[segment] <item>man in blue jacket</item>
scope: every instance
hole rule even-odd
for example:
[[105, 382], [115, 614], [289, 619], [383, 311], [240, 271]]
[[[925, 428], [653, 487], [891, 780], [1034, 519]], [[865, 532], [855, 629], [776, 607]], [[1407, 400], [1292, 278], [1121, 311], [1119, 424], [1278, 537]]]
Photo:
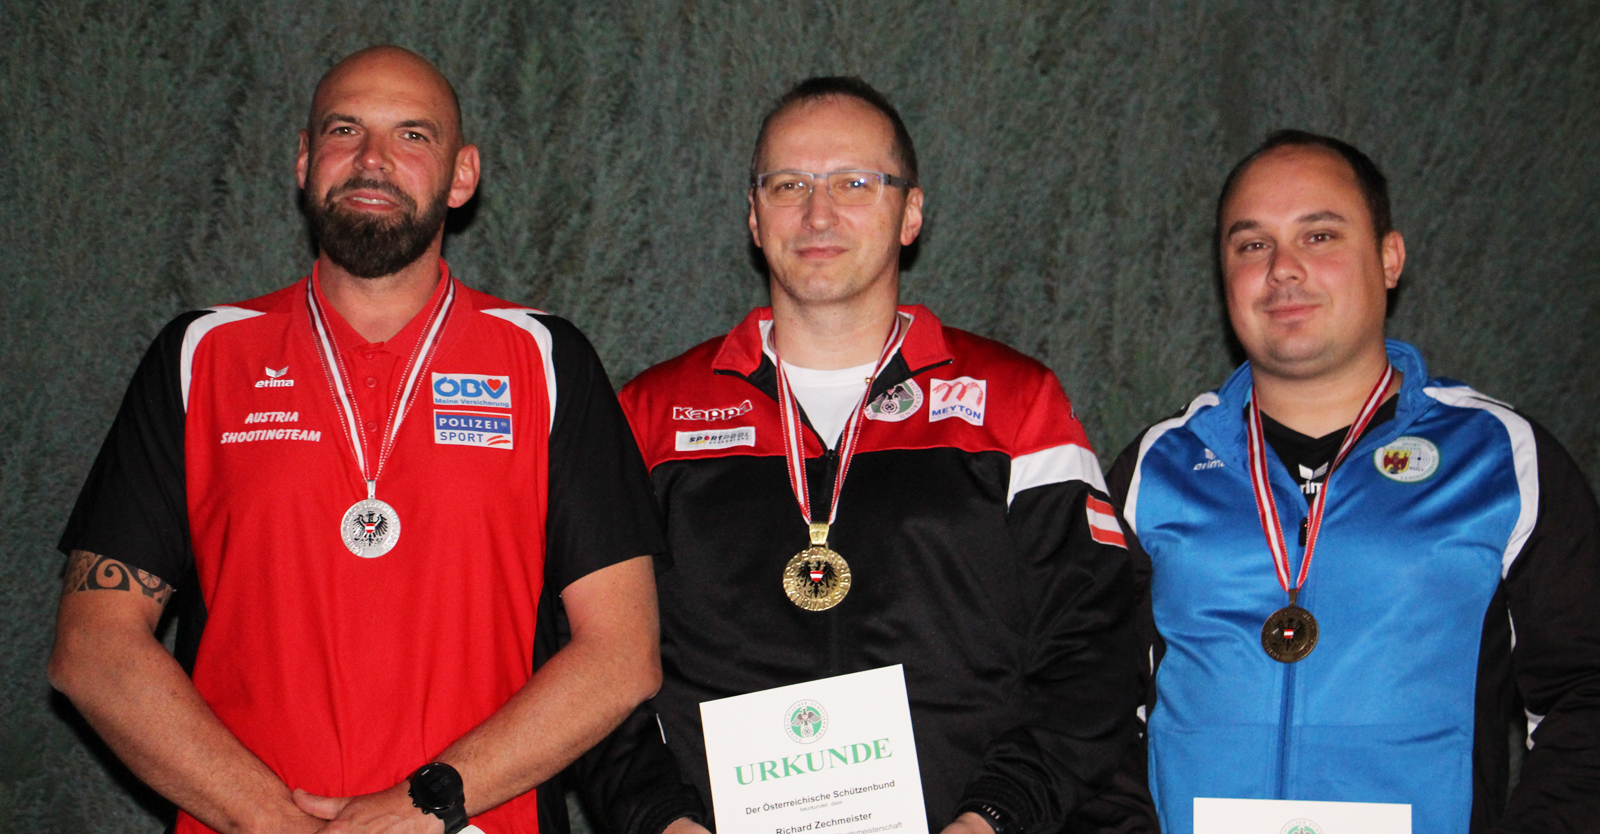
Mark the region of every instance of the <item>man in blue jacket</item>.
[[[1181, 414], [1150, 427], [1119, 457], [1109, 487], [1149, 583], [1148, 778], [1164, 831], [1191, 832], [1197, 798], [1286, 799], [1408, 804], [1416, 832], [1579, 831], [1600, 826], [1600, 511], [1576, 464], [1546, 431], [1511, 407], [1454, 381], [1430, 377], [1416, 348], [1383, 335], [1388, 291], [1396, 287], [1405, 262], [1405, 241], [1391, 226], [1384, 176], [1362, 152], [1336, 139], [1289, 130], [1273, 135], [1229, 174], [1217, 206], [1217, 240], [1229, 318], [1248, 359], [1219, 390], [1199, 395]], [[1510, 788], [1509, 726], [1528, 730], [1519, 783]]]

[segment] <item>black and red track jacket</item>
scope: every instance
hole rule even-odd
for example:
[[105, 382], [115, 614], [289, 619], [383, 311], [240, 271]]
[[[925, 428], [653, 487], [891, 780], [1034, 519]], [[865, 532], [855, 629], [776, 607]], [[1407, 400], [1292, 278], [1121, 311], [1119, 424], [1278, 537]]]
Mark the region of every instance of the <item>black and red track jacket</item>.
[[[674, 567], [659, 578], [665, 682], [658, 696], [582, 762], [578, 772], [597, 825], [614, 834], [652, 834], [682, 815], [710, 821], [710, 793], [698, 706], [700, 702], [899, 663], [904, 667], [930, 830], [938, 831], [971, 803], [986, 801], [1026, 832], [1052, 831], [1108, 778], [1128, 737], [1139, 694], [1139, 671], [1130, 618], [1134, 593], [1127, 551], [1108, 504], [1098, 463], [1057, 379], [1044, 365], [999, 343], [942, 325], [926, 307], [900, 307], [911, 323], [904, 343], [872, 386], [857, 453], [849, 468], [828, 544], [848, 560], [854, 580], [847, 597], [831, 610], [810, 613], [789, 602], [779, 577], [788, 559], [808, 545], [808, 534], [787, 476], [773, 362], [763, 350], [771, 309], [754, 310], [732, 332], [646, 371], [622, 390], [621, 401], [647, 463], [666, 523]], [[838, 460], [805, 421], [804, 440], [812, 507], [825, 520]]]

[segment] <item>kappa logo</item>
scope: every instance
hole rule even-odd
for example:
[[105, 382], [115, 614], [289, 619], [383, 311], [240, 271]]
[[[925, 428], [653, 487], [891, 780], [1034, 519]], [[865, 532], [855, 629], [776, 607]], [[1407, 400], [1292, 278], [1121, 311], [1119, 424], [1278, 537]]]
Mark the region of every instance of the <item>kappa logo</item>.
[[724, 408], [710, 408], [702, 409], [678, 406], [672, 407], [671, 415], [673, 420], [703, 421], [718, 421], [732, 419], [748, 413], [753, 410], [752, 402], [748, 399], [737, 405]]
[[1427, 439], [1415, 436], [1402, 436], [1375, 451], [1372, 461], [1379, 472], [1389, 479], [1402, 483], [1416, 483], [1431, 477], [1437, 470], [1441, 459], [1438, 447]]
[[457, 411], [434, 411], [435, 444], [471, 446], [509, 450], [513, 448], [511, 416]]
[[987, 381], [964, 376], [951, 380], [931, 379], [930, 396], [929, 423], [956, 417], [976, 426], [983, 426], [985, 417], [987, 388]]
[[284, 378], [290, 369], [287, 365], [280, 369], [264, 368], [266, 379], [259, 380], [254, 383], [254, 388], [291, 387], [295, 384], [295, 380]]
[[675, 432], [675, 451], [704, 451], [734, 447], [755, 445], [755, 426], [747, 426], [726, 429]]
[[793, 741], [803, 744], [810, 744], [820, 739], [828, 730], [828, 716], [824, 707], [818, 702], [811, 700], [801, 700], [791, 705], [785, 712], [785, 732]]
[[508, 409], [513, 407], [508, 376], [498, 376], [471, 374], [432, 373], [433, 404], [437, 406], [455, 406], [486, 407]]
[[1204, 450], [1205, 457], [1204, 461], [1196, 463], [1192, 467], [1194, 471], [1200, 471], [1224, 467], [1225, 463], [1217, 457], [1213, 451], [1208, 448]]
[[924, 394], [915, 381], [909, 379], [883, 392], [865, 408], [866, 419], [890, 422], [900, 422], [912, 416], [924, 404]]

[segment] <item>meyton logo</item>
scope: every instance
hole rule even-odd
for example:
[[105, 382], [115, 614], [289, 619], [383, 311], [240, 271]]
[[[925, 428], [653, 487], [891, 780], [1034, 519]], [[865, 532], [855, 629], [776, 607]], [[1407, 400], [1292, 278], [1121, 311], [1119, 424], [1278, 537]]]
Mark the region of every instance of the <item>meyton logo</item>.
[[473, 446], [486, 448], [513, 449], [511, 415], [482, 414], [470, 412], [435, 410], [434, 415], [436, 444]]
[[809, 744], [818, 740], [825, 734], [828, 727], [828, 719], [827, 712], [821, 704], [812, 700], [801, 700], [791, 705], [785, 712], [785, 730], [790, 739], [798, 743]]
[[672, 406], [672, 419], [677, 420], [702, 421], [717, 421], [731, 419], [741, 416], [753, 410], [752, 402], [747, 399], [738, 405], [722, 408], [708, 408], [704, 409], [680, 406]]
[[471, 374], [432, 373], [433, 404], [437, 406], [469, 406], [476, 407], [511, 408], [512, 404], [509, 388], [509, 376], [495, 376]]
[[1376, 450], [1373, 457], [1374, 464], [1380, 473], [1392, 480], [1403, 483], [1415, 483], [1426, 479], [1435, 473], [1440, 463], [1440, 454], [1436, 445], [1424, 438], [1413, 436], [1403, 436]]
[[254, 387], [259, 388], [282, 387], [292, 387], [296, 382], [292, 379], [283, 378], [288, 373], [289, 367], [285, 365], [282, 369], [263, 368], [267, 379], [255, 381]]
[[675, 451], [704, 451], [734, 447], [755, 445], [755, 427], [748, 426], [725, 429], [675, 432]]
[[870, 420], [893, 422], [903, 421], [912, 416], [924, 404], [924, 394], [915, 381], [909, 379], [883, 392], [865, 408], [865, 417]]
[[951, 380], [931, 379], [929, 423], [953, 417], [957, 417], [975, 426], [983, 426], [986, 406], [987, 381], [964, 376]]

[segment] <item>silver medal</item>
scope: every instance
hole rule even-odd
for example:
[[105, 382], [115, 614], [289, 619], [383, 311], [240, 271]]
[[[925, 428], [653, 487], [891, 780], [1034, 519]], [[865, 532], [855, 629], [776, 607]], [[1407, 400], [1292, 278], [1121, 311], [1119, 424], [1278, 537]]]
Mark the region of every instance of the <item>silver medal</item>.
[[377, 558], [389, 552], [397, 543], [401, 529], [398, 515], [392, 506], [373, 497], [356, 502], [344, 514], [340, 530], [342, 540], [353, 554], [362, 558]]

